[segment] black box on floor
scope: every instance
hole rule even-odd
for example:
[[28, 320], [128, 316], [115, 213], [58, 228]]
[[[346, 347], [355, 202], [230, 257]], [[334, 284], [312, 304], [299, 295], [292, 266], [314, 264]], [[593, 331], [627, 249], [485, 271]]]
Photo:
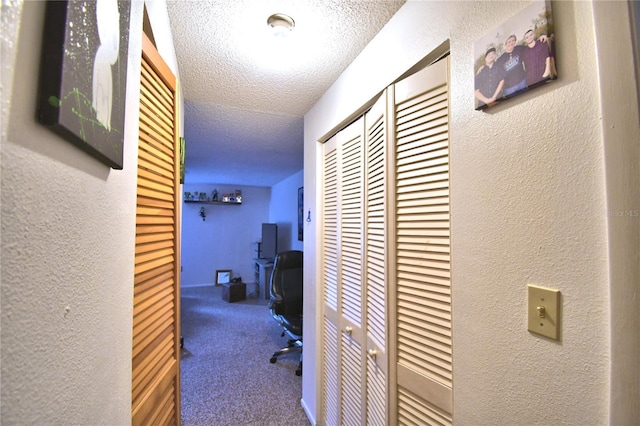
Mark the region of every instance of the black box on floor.
[[236, 283], [228, 283], [220, 284], [223, 286], [222, 293], [222, 299], [230, 303], [245, 300], [246, 298], [246, 284], [242, 282]]

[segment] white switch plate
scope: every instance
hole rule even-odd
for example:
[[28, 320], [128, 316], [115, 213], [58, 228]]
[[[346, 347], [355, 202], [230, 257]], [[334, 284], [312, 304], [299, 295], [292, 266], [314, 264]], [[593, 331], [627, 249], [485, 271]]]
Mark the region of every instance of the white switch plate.
[[560, 298], [561, 294], [559, 290], [551, 289], [537, 286], [529, 284], [528, 287], [528, 330], [555, 340], [559, 340], [560, 332]]

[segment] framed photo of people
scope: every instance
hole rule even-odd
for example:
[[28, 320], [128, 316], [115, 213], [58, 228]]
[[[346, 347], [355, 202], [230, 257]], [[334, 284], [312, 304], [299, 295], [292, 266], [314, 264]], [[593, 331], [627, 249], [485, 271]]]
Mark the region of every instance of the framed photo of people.
[[537, 0], [522, 11], [488, 33], [474, 43], [474, 101], [476, 110], [483, 110], [507, 99], [512, 98], [556, 79], [557, 71], [554, 42], [555, 38], [550, 2], [545, 0]]

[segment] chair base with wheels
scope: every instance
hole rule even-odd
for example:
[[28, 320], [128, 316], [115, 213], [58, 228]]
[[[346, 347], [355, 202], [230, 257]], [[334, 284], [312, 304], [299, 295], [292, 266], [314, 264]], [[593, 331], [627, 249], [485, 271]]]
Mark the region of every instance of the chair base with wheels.
[[[302, 376], [302, 341], [298, 338], [293, 338], [288, 340], [288, 346], [277, 351], [273, 354], [270, 360], [270, 363], [276, 363], [279, 356], [288, 354], [293, 353], [300, 353], [300, 359], [298, 367], [294, 373], [298, 376]], [[286, 332], [282, 332], [282, 336], [284, 336]]]

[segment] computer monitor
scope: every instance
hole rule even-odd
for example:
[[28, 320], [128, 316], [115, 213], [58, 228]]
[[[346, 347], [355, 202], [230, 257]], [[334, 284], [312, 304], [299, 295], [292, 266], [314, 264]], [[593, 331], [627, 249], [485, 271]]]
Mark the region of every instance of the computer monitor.
[[262, 240], [260, 250], [260, 258], [274, 259], [277, 253], [277, 224], [273, 223], [262, 223]]

